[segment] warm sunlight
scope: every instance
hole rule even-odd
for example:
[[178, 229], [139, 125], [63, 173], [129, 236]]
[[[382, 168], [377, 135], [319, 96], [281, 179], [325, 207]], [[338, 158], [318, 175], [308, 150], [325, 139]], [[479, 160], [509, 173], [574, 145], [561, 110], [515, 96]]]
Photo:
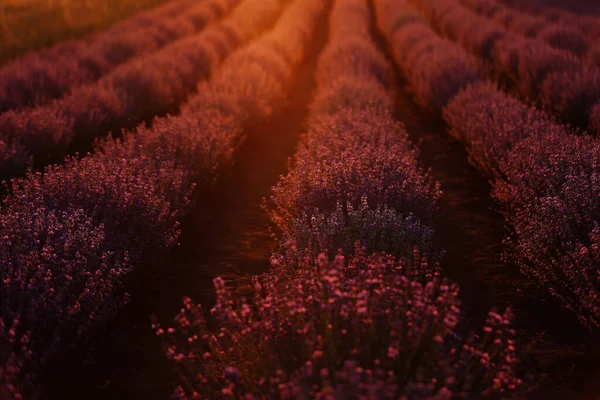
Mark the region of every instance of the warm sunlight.
[[592, 400], [600, 393], [600, 4], [577, 0], [5, 0], [0, 9], [0, 400], [58, 399], [187, 400], [421, 400], [488, 399]]

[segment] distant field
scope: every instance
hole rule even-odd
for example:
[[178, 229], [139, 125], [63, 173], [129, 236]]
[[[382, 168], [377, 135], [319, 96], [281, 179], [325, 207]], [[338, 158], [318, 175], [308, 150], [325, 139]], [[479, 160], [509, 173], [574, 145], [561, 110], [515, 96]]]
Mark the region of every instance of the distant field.
[[30, 50], [45, 47], [65, 39], [76, 38], [94, 31], [103, 29], [141, 10], [155, 6], [167, 0], [2, 0], [0, 6], [0, 63], [4, 62]]

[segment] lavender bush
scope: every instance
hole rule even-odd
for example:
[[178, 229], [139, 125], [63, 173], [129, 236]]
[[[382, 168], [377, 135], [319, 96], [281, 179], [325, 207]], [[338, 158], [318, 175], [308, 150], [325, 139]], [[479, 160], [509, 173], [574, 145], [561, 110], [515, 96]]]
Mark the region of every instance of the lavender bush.
[[128, 253], [115, 247], [107, 237], [104, 226], [95, 222], [81, 210], [60, 211], [47, 207], [42, 197], [38, 195], [27, 198], [19, 197], [19, 213], [2, 212], [0, 219], [2, 234], [0, 238], [0, 262], [2, 266], [0, 333], [2, 344], [0, 348], [0, 378], [1, 390], [10, 398], [22, 398], [23, 394], [37, 395], [39, 373], [76, 346], [85, 343], [90, 333], [110, 320], [127, 299], [127, 295], [122, 292], [122, 284], [131, 267]]
[[387, 399], [406, 398], [449, 398], [460, 397], [504, 398], [520, 390], [521, 381], [514, 373], [515, 358], [514, 331], [508, 328], [511, 316], [508, 310], [503, 314], [490, 313], [482, 337], [473, 334], [462, 340], [453, 334], [461, 318], [457, 286], [440, 279], [435, 267], [416, 257], [411, 261], [403, 259], [395, 260], [386, 254], [369, 256], [359, 249], [347, 260], [340, 253], [331, 262], [322, 254], [316, 258], [278, 257], [273, 259], [271, 273], [254, 279], [254, 301], [236, 300], [220, 278], [215, 279], [217, 302], [210, 312], [219, 324], [217, 332], [208, 329], [203, 309], [187, 298], [176, 320], [177, 331], [169, 327], [166, 333], [157, 323], [153, 326], [159, 336], [166, 336], [167, 353], [186, 377], [184, 387], [179, 387], [173, 398], [225, 398], [233, 396], [253, 399], [276, 398], [345, 398], [362, 397]]
[[408, 143], [407, 134], [401, 126], [392, 122], [390, 116], [374, 115], [371, 110], [359, 111], [345, 110], [333, 116], [324, 116], [313, 124], [295, 158], [295, 167], [274, 186], [271, 201], [273, 205], [272, 218], [284, 232], [292, 229], [293, 221], [289, 217], [301, 215], [304, 210], [311, 211], [317, 209], [323, 212], [334, 212], [337, 204], [359, 206], [363, 198], [375, 209], [384, 205], [403, 214], [412, 212], [428, 223], [437, 215], [436, 201], [439, 196], [439, 189], [417, 166], [415, 152]]
[[189, 190], [181, 186], [180, 171], [170, 166], [168, 160], [163, 162], [160, 170], [154, 167], [154, 162], [151, 158], [125, 159], [116, 159], [110, 160], [101, 154], [95, 157], [87, 157], [80, 160], [72, 160], [64, 166], [47, 168], [44, 174], [31, 174], [28, 178], [14, 181], [11, 186], [11, 194], [3, 203], [3, 212], [7, 214], [21, 214], [26, 203], [22, 202], [27, 199], [40, 198], [46, 208], [63, 212], [81, 209], [97, 224], [102, 224], [109, 238], [114, 241], [113, 245], [129, 252], [133, 262], [137, 262], [157, 259], [157, 253], [162, 253], [177, 242], [178, 225], [175, 219], [177, 211], [171, 207], [167, 199], [167, 193], [184, 193]]
[[537, 37], [540, 33], [547, 25], [547, 23], [544, 18], [536, 16], [531, 15], [517, 14], [516, 18], [511, 21], [510, 28], [514, 33], [528, 37]]
[[[367, 3], [361, 0], [336, 4], [330, 16], [330, 24], [333, 28], [330, 40], [319, 61], [317, 76], [318, 89], [314, 100], [308, 129], [296, 154], [294, 165], [286, 176], [282, 176], [270, 199], [265, 205], [276, 225], [281, 229], [285, 241], [294, 240], [301, 250], [309, 250], [315, 254], [324, 250], [335, 251], [338, 247], [350, 251], [354, 239], [359, 238], [371, 249], [400, 251], [417, 244], [428, 250], [431, 246], [431, 229], [420, 223], [419, 218], [426, 224], [431, 223], [438, 214], [437, 201], [440, 195], [439, 187], [416, 163], [417, 153], [410, 143], [402, 126], [394, 122], [390, 116], [393, 105], [385, 76], [389, 74], [387, 65], [370, 41], [360, 34], [369, 24]], [[356, 35], [342, 35], [344, 23], [349, 16], [360, 24]], [[392, 227], [406, 229], [405, 235], [397, 231], [392, 236]], [[358, 53], [359, 49], [369, 49], [366, 54]], [[324, 79], [336, 75], [338, 79]]]
[[[28, 152], [33, 155], [35, 161], [43, 165], [56, 161], [57, 155], [61, 155], [65, 153], [69, 143], [72, 139], [74, 135], [72, 127], [74, 122], [51, 105], [49, 106], [32, 109], [29, 113], [23, 113], [10, 111], [0, 115], [0, 133], [8, 139], [20, 144]], [[11, 178], [14, 176], [4, 176], [1, 178]]]
[[552, 73], [560, 73], [576, 62], [576, 58], [568, 56], [569, 54], [552, 48], [539, 42], [526, 40], [521, 42], [517, 40], [512, 42], [512, 47], [507, 50], [512, 51], [518, 60], [517, 75], [519, 92], [525, 98], [535, 102], [542, 91], [542, 85], [547, 77]]
[[455, 135], [465, 142], [472, 158], [480, 168], [493, 178], [493, 195], [502, 206], [512, 233], [507, 239], [512, 248], [508, 258], [520, 266], [522, 272], [543, 297], [552, 297], [577, 316], [583, 325], [594, 331], [598, 329], [600, 304], [598, 293], [598, 222], [600, 218], [597, 189], [599, 145], [597, 139], [577, 136], [545, 114], [512, 99], [489, 84], [469, 87], [451, 101], [444, 111], [444, 117]]
[[505, 179], [506, 165], [513, 147], [521, 140], [531, 136], [548, 134], [555, 132], [567, 133], [566, 129], [550, 116], [541, 111], [528, 108], [522, 103], [498, 90], [495, 84], [487, 82], [483, 82], [467, 88], [454, 97], [443, 110], [443, 117], [450, 128], [449, 133], [462, 142], [468, 147], [471, 160], [488, 176], [496, 180]]
[[540, 87], [541, 95], [540, 102], [549, 109], [555, 110], [563, 120], [571, 122], [577, 126], [582, 127], [590, 127], [591, 107], [600, 100], [600, 73], [596, 68], [584, 64], [576, 67], [570, 67], [559, 72], [554, 72], [548, 75]]
[[597, 140], [587, 137], [573, 137], [562, 134], [552, 134], [548, 132], [542, 137], [532, 137], [518, 143], [513, 151], [507, 167], [507, 187], [500, 190], [497, 196], [501, 202], [507, 203], [511, 210], [507, 218], [516, 233], [512, 243], [518, 251], [517, 260], [523, 273], [557, 299], [568, 309], [575, 313], [583, 325], [595, 330], [600, 326], [600, 287], [598, 258], [600, 209], [598, 183], [600, 145]]

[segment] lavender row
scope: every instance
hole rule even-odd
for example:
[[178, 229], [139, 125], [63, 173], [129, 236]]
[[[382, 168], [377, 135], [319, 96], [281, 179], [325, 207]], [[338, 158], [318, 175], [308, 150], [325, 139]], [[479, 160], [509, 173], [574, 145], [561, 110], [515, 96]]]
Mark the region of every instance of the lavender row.
[[[451, 129], [451, 133], [465, 143], [476, 166], [490, 177], [494, 186], [494, 196], [504, 207], [507, 220], [514, 232], [507, 241], [511, 243], [522, 271], [533, 283], [561, 301], [578, 316], [583, 324], [593, 329], [598, 328], [600, 305], [598, 294], [598, 218], [596, 172], [599, 147], [597, 139], [577, 136], [544, 112], [531, 108], [501, 92], [491, 83], [463, 79], [460, 85], [455, 85], [454, 95], [447, 99], [443, 107], [443, 115]], [[431, 62], [426, 54], [406, 55], [420, 45], [430, 54], [456, 52], [455, 59], [463, 59], [461, 48], [440, 38], [415, 15], [416, 11], [406, 3], [392, 11], [390, 0], [379, 0], [379, 26], [393, 46], [396, 61], [417, 93], [424, 84], [422, 78], [424, 74], [410, 74], [414, 70], [426, 70]], [[455, 70], [454, 64], [446, 60], [433, 68], [436, 72], [432, 77], [443, 76]], [[416, 36], [421, 38], [421, 44], [412, 43]], [[459, 70], [466, 70], [469, 64], [464, 64]]]
[[[353, 0], [343, 3], [337, 0], [330, 18], [330, 41], [320, 57], [316, 74], [317, 86], [315, 98], [312, 104], [308, 129], [294, 157], [294, 167], [275, 185], [270, 201], [270, 216], [280, 230], [284, 243], [294, 239], [296, 248], [307, 249], [315, 256], [322, 252], [334, 253], [338, 248], [351, 253], [356, 239], [367, 246], [368, 251], [384, 251], [407, 256], [415, 244], [425, 251], [431, 252], [432, 224], [439, 213], [437, 202], [441, 193], [438, 186], [417, 164], [417, 150], [413, 148], [403, 127], [390, 117], [395, 105], [387, 88], [392, 86], [391, 67], [370, 38], [370, 13], [366, 0]], [[368, 226], [378, 227], [374, 229], [362, 229]]]
[[[549, 21], [542, 16], [515, 11], [496, 0], [460, 0], [460, 4], [475, 12], [479, 15], [487, 18], [516, 34], [539, 39], [554, 48], [570, 52], [577, 56], [594, 64], [600, 64], [600, 46], [597, 41], [600, 30], [595, 30], [588, 36], [580, 27], [572, 23], [567, 24]], [[596, 24], [600, 24], [600, 20], [596, 20]]]
[[[0, 225], [4, 236], [0, 242], [0, 258], [3, 266], [2, 306], [0, 359], [2, 384], [5, 391], [15, 394], [22, 390], [30, 396], [36, 391], [40, 373], [48, 374], [48, 367], [56, 368], [96, 331], [101, 330], [127, 299], [122, 287], [132, 272], [159, 267], [169, 249], [176, 245], [179, 232], [179, 221], [186, 213], [195, 195], [207, 190], [219, 164], [230, 162], [235, 145], [240, 139], [244, 123], [253, 118], [258, 118], [277, 106], [279, 99], [283, 97], [293, 67], [300, 62], [311, 38], [308, 21], [292, 16], [289, 12], [283, 17], [275, 31], [254, 44], [232, 55], [212, 81], [202, 85], [202, 90], [180, 115], [156, 120], [152, 128], [140, 127], [122, 138], [103, 141], [95, 153], [80, 160], [72, 159], [62, 166], [48, 167], [43, 174], [30, 174], [26, 179], [14, 180], [0, 212]], [[252, 15], [274, 13], [283, 7], [284, 1], [247, 0], [238, 8], [246, 20], [274, 17]], [[254, 78], [249, 86], [241, 67], [248, 67]], [[267, 71], [279, 66], [287, 78]], [[255, 107], [256, 98], [261, 98], [263, 107]], [[222, 91], [223, 87], [229, 87], [229, 94]], [[303, 9], [307, 0], [299, 1]], [[204, 102], [203, 109], [195, 108]]]
[[[377, 10], [378, 28], [385, 36], [390, 44], [392, 55], [397, 65], [409, 83], [409, 90], [418, 104], [436, 113], [440, 112], [452, 97], [468, 84], [479, 81], [484, 75], [482, 66], [479, 60], [465, 52], [450, 40], [439, 37], [427, 23], [421, 14], [409, 5], [407, 0], [399, 0], [396, 6], [389, 1], [377, 1]], [[485, 48], [485, 41], [477, 45]]]
[[[431, 229], [416, 217], [432, 223], [438, 211], [439, 186], [416, 165], [417, 152], [410, 144], [405, 130], [389, 116], [393, 106], [392, 94], [388, 90], [391, 77], [389, 65], [370, 39], [370, 12], [366, 0], [337, 0], [330, 17], [330, 40], [320, 59], [317, 74], [318, 85], [308, 129], [295, 156], [291, 171], [281, 178], [267, 207], [283, 235], [285, 254], [273, 256], [271, 271], [254, 279], [254, 302], [234, 297], [221, 278], [214, 279], [218, 302], [210, 311], [218, 323], [216, 332], [209, 330], [203, 308], [187, 298], [176, 320], [177, 328], [165, 331], [155, 322], [156, 334], [166, 336], [167, 355], [182, 368], [184, 387], [178, 387], [175, 398], [382, 398], [450, 398], [476, 395], [502, 397], [516, 390], [520, 383], [511, 366], [516, 362], [508, 312], [503, 315], [490, 313], [483, 338], [474, 335], [458, 340], [454, 332], [461, 317], [457, 286], [441, 280], [435, 264], [427, 264], [432, 255], [419, 252], [431, 250]], [[332, 262], [323, 251], [343, 249], [351, 256], [346, 259], [340, 250]], [[399, 258], [384, 254], [368, 256], [366, 251], [389, 251]]]
[[67, 94], [75, 88], [98, 79], [117, 66], [137, 56], [150, 53], [176, 40], [199, 31], [208, 23], [218, 18], [236, 3], [231, 0], [206, 0], [196, 5], [187, 0], [167, 4], [141, 16], [132, 18], [128, 23], [122, 23], [105, 32], [86, 40], [68, 41], [38, 52], [31, 53], [2, 67], [0, 71], [0, 112], [29, 106], [42, 104]]
[[600, 72], [597, 67], [581, 60], [568, 52], [553, 48], [542, 41], [512, 34], [499, 25], [490, 23], [488, 19], [481, 17], [450, 0], [415, 0], [411, 2], [419, 7], [420, 11], [439, 33], [453, 41], [458, 42], [463, 48], [487, 62], [502, 80], [509, 82], [524, 100], [535, 102], [540, 106], [551, 111], [564, 121], [581, 128], [586, 128], [596, 132], [600, 124]]
[[456, 136], [466, 143], [471, 157], [496, 177], [493, 193], [498, 202], [504, 206], [506, 218], [514, 233], [506, 239], [514, 250], [513, 260], [519, 265], [523, 274], [547, 296], [555, 298], [567, 309], [575, 314], [583, 325], [596, 332], [600, 326], [600, 229], [598, 225], [600, 218], [600, 192], [598, 182], [600, 143], [595, 138], [575, 136], [547, 115], [506, 96], [490, 84], [480, 84], [469, 88], [452, 100], [444, 112], [444, 116]]
[[177, 111], [179, 106], [196, 88], [196, 82], [208, 79], [224, 58], [241, 45], [247, 43], [272, 24], [280, 11], [280, 3], [269, 1], [253, 12], [244, 2], [234, 8], [230, 16], [208, 27], [200, 33], [178, 41], [148, 56], [138, 58], [115, 69], [96, 83], [78, 88], [68, 96], [44, 106], [18, 111], [12, 110], [0, 115], [0, 139], [5, 150], [0, 161], [0, 179], [7, 179], [24, 174], [24, 170], [17, 168], [31, 166], [41, 168], [49, 164], [61, 162], [66, 155], [90, 149], [94, 140], [111, 132], [117, 134], [123, 129], [132, 129], [142, 122], [149, 121], [154, 117]]

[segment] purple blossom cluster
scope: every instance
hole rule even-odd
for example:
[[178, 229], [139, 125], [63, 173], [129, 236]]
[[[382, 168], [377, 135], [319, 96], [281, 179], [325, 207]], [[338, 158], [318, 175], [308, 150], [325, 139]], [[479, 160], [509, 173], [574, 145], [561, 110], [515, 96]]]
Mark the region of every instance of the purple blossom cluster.
[[[535, 102], [539, 106], [551, 111], [564, 121], [581, 128], [596, 129], [592, 116], [592, 109], [600, 100], [600, 71], [598, 67], [557, 46], [553, 47], [536, 36], [537, 32], [553, 37], [557, 41], [563, 40], [566, 46], [571, 50], [578, 45], [572, 43], [577, 39], [568, 39], [569, 33], [553, 33], [544, 29], [543, 19], [521, 17], [517, 14], [507, 18], [506, 14], [493, 14], [498, 18], [502, 17], [502, 21], [492, 21], [450, 0], [411, 0], [424, 16], [440, 34], [458, 43], [469, 52], [488, 61], [493, 70], [501, 77], [512, 84], [513, 88], [527, 101]], [[501, 26], [510, 26], [510, 32]], [[485, 40], [485, 46], [481, 47], [481, 40]]]
[[[559, 133], [567, 135], [565, 127], [542, 111], [527, 107], [517, 99], [508, 96], [498, 89], [492, 82], [482, 82], [465, 90], [451, 100], [443, 112], [444, 119], [448, 125], [450, 134], [467, 145], [472, 162], [488, 176], [496, 180], [502, 180], [506, 178], [504, 174], [506, 170], [511, 151], [516, 143], [531, 136]], [[477, 99], [486, 99], [478, 102]]]
[[[510, 312], [489, 314], [483, 335], [457, 335], [461, 315], [457, 286], [440, 278], [439, 264], [431, 261], [431, 229], [426, 225], [434, 221], [438, 211], [439, 186], [416, 164], [417, 152], [409, 142], [404, 128], [390, 118], [391, 94], [381, 77], [388, 77], [385, 60], [365, 34], [369, 29], [369, 11], [367, 0], [337, 0], [330, 16], [330, 41], [321, 58], [317, 72], [316, 115], [312, 115], [288, 174], [282, 177], [266, 207], [283, 234], [283, 254], [273, 256], [270, 271], [254, 279], [254, 298], [250, 301], [234, 297], [221, 278], [214, 279], [218, 302], [211, 310], [213, 320], [208, 321], [203, 308], [187, 297], [173, 328], [163, 329], [156, 320], [152, 326], [158, 336], [164, 337], [166, 355], [180, 368], [182, 385], [175, 391], [173, 398], [245, 398], [252, 399], [283, 398], [378, 398], [385, 399], [478, 397], [507, 398], [521, 390], [523, 383], [515, 374], [517, 359]], [[368, 101], [355, 100], [347, 95], [368, 88]], [[345, 22], [352, 21], [360, 35], [351, 34]], [[339, 79], [325, 80], [334, 71], [339, 71]], [[343, 248], [333, 260], [326, 255]], [[384, 254], [387, 249], [398, 258]], [[368, 49], [362, 54], [354, 49]], [[352, 254], [347, 261], [342, 254]]]
[[[516, 361], [514, 331], [509, 328], [512, 313], [490, 313], [481, 336], [457, 337], [454, 333], [462, 317], [457, 286], [439, 278], [439, 273], [417, 254], [410, 258], [395, 259], [385, 254], [369, 256], [359, 247], [347, 260], [340, 252], [331, 262], [324, 254], [305, 258], [293, 253], [272, 259], [271, 272], [254, 278], [254, 296], [251, 302], [234, 297], [220, 277], [214, 281], [218, 301], [210, 311], [219, 326], [216, 332], [208, 327], [204, 309], [187, 298], [175, 319], [176, 327], [165, 330], [156, 322], [152, 325], [158, 335], [165, 337], [167, 355], [178, 367], [188, 386], [178, 388], [173, 399], [223, 399], [227, 398], [270, 399], [318, 398], [431, 399], [471, 398], [475, 392], [478, 398], [505, 398], [516, 392], [523, 382], [513, 372]], [[419, 282], [418, 276], [428, 277], [426, 284]]]
[[[197, 82], [208, 79], [226, 57], [238, 47], [249, 42], [274, 23], [281, 10], [281, 0], [271, 0], [257, 6], [243, 2], [236, 7], [227, 18], [204, 29], [201, 33], [176, 41], [156, 52], [130, 61], [114, 69], [96, 83], [80, 87], [67, 96], [43, 106], [16, 111], [12, 110], [0, 115], [0, 138], [24, 149], [24, 155], [29, 154], [33, 157], [35, 167], [41, 168], [48, 164], [61, 162], [67, 154], [90, 150], [94, 140], [111, 132], [117, 134], [123, 129], [131, 129], [140, 123], [170, 112], [176, 112], [179, 106], [196, 88]], [[0, 170], [0, 179], [12, 178], [14, 169]], [[223, 4], [234, 5], [229, 0]]]
[[[131, 271], [159, 267], [170, 249], [177, 244], [180, 219], [189, 211], [188, 207], [200, 188], [207, 189], [219, 165], [230, 162], [236, 145], [241, 139], [246, 124], [275, 110], [291, 83], [293, 73], [307, 55], [316, 23], [326, 6], [319, 0], [296, 0], [284, 12], [274, 29], [250, 45], [232, 54], [209, 83], [201, 83], [201, 89], [183, 109], [180, 115], [155, 120], [151, 128], [141, 126], [117, 139], [111, 138], [102, 141], [94, 153], [80, 159], [69, 159], [64, 165], [49, 167], [43, 173], [29, 174], [25, 179], [14, 179], [0, 210], [0, 222], [6, 235], [0, 241], [3, 283], [1, 291], [6, 307], [1, 315], [1, 332], [8, 346], [0, 349], [3, 391], [14, 392], [13, 398], [39, 390], [38, 376], [42, 375], [73, 347], [89, 338], [87, 332], [106, 324], [127, 298], [122, 287]], [[286, 5], [284, 1], [245, 0], [233, 14], [245, 19], [247, 32], [262, 26]], [[251, 81], [238, 73], [243, 65], [254, 74]], [[228, 93], [221, 92], [224, 87], [230, 88]]]
[[151, 53], [174, 41], [193, 34], [221, 16], [235, 5], [239, 0], [207, 0], [197, 4], [189, 0], [178, 0], [133, 17], [104, 32], [82, 40], [62, 42], [50, 48], [31, 53], [2, 67], [0, 71], [0, 112], [29, 106], [38, 105], [63, 96], [78, 86], [97, 80], [119, 65], [135, 57]]

